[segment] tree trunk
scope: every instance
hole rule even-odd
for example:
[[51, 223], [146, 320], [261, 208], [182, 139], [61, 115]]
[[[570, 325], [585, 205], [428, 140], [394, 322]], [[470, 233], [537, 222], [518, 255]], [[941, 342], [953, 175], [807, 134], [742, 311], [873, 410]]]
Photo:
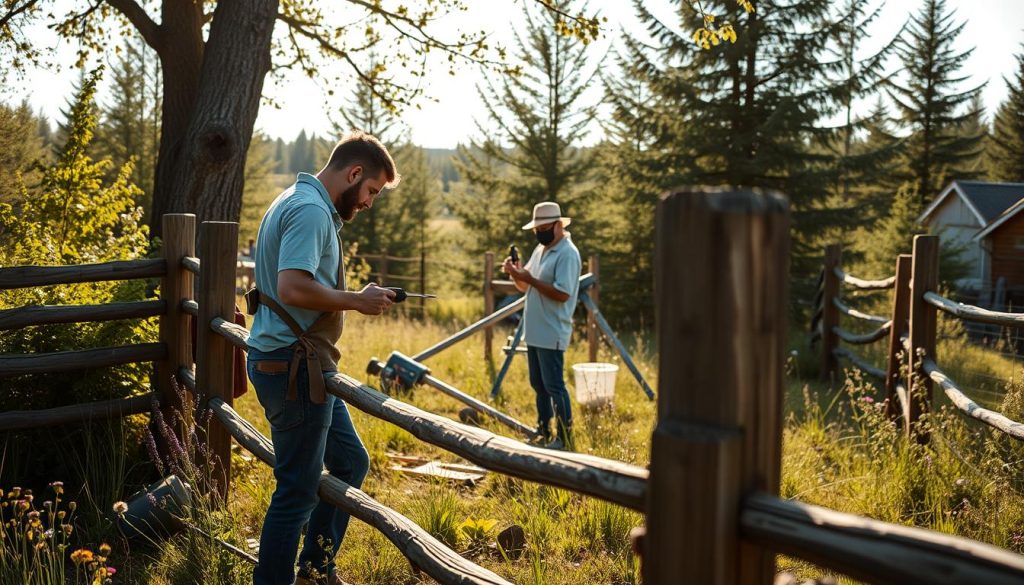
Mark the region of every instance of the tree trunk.
[[[201, 35], [201, 27], [191, 29], [187, 40], [180, 43], [177, 39], [161, 53], [165, 71], [164, 119], [152, 225], [158, 226], [162, 213], [193, 212], [199, 222], [209, 220], [238, 221], [244, 182], [245, 160], [260, 102], [264, 78], [270, 67], [272, 34], [278, 9], [278, 0], [221, 0], [217, 5], [206, 46], [194, 46], [195, 35]], [[186, 50], [187, 59], [182, 59], [178, 49]]]

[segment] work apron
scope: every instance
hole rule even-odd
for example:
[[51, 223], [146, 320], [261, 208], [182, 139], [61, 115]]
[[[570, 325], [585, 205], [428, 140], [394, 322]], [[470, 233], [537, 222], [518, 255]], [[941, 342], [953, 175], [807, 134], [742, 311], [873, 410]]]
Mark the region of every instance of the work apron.
[[[289, 347], [294, 351], [288, 372], [289, 378], [286, 400], [297, 400], [297, 388], [296, 379], [301, 360], [305, 359], [308, 371], [311, 403], [322, 404], [326, 402], [326, 389], [323, 372], [336, 370], [341, 353], [336, 345], [342, 334], [344, 323], [344, 311], [325, 312], [308, 328], [303, 330], [292, 316], [278, 303], [268, 295], [262, 295], [254, 288], [245, 294], [249, 314], [255, 314], [258, 304], [264, 304], [276, 314], [290, 329], [298, 340]], [[344, 261], [343, 243], [338, 233], [339, 257], [338, 275], [336, 290], [347, 291]]]

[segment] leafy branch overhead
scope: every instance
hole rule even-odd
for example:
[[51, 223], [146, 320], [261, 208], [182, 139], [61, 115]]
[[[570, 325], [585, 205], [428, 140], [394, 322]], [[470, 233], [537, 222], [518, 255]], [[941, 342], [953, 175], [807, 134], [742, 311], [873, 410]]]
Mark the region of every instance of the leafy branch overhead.
[[[704, 49], [709, 49], [713, 46], [717, 46], [721, 41], [726, 40], [732, 43], [736, 43], [737, 35], [731, 22], [725, 21], [721, 24], [716, 24], [717, 17], [705, 9], [701, 0], [687, 0], [692, 8], [701, 16], [704, 25], [693, 32], [692, 39], [697, 45]], [[736, 0], [737, 4], [748, 14], [754, 12], [754, 7], [751, 0]]]

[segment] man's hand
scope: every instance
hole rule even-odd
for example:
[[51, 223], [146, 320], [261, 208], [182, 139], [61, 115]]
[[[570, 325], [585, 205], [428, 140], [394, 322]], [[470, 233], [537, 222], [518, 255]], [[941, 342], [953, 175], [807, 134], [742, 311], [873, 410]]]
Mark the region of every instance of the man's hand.
[[504, 260], [502, 268], [504, 272], [510, 276], [514, 280], [526, 284], [530, 284], [532, 276], [528, 270], [523, 269], [520, 262], [513, 262], [509, 256]]
[[392, 304], [395, 296], [395, 292], [389, 289], [379, 287], [376, 283], [371, 282], [357, 293], [360, 299], [360, 305], [356, 309], [361, 313], [367, 315], [382, 315]]

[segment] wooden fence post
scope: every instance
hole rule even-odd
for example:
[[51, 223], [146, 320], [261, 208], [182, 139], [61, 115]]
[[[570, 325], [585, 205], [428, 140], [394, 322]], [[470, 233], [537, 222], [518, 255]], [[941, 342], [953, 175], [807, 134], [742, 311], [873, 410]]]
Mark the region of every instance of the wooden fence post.
[[886, 411], [888, 416], [893, 419], [902, 417], [905, 429], [909, 430], [907, 423], [910, 414], [904, 410], [901, 400], [897, 394], [897, 386], [901, 384], [900, 371], [901, 358], [905, 353], [902, 337], [906, 329], [909, 314], [911, 269], [912, 255], [898, 255], [895, 267], [895, 277], [886, 368], [886, 378], [885, 383], [887, 400]]
[[[233, 347], [227, 339], [213, 332], [209, 324], [216, 316], [232, 323], [234, 318], [235, 296], [234, 280], [237, 249], [238, 224], [233, 222], [221, 222], [205, 221], [200, 228], [199, 314], [197, 326], [196, 381], [198, 407], [205, 410], [208, 399], [219, 396], [229, 407], [233, 402]], [[206, 430], [207, 446], [213, 461], [212, 476], [222, 503], [227, 501], [231, 476], [230, 469], [230, 434], [218, 423], [211, 423]]]
[[643, 581], [648, 585], [695, 583], [768, 585], [774, 579], [774, 552], [738, 540], [738, 516], [743, 495], [755, 489], [777, 495], [780, 481], [781, 431], [787, 299], [789, 228], [788, 205], [783, 197], [769, 193], [705, 189], [667, 194], [658, 203], [655, 293], [659, 358], [658, 422], [653, 436], [646, 515], [647, 532], [643, 540]]
[[822, 353], [821, 372], [820, 377], [822, 381], [828, 381], [834, 385], [838, 368], [838, 361], [833, 351], [838, 347], [838, 338], [833, 329], [839, 325], [839, 311], [833, 301], [839, 296], [840, 282], [835, 273], [835, 269], [841, 266], [842, 247], [838, 244], [826, 245], [824, 260], [823, 275], [822, 315], [821, 321], [822, 327], [821, 337]]
[[[494, 276], [494, 252], [485, 252], [484, 280], [484, 297], [485, 307], [484, 314], [489, 315], [493, 313], [495, 309], [494, 289], [492, 284], [492, 280]], [[485, 361], [490, 362], [493, 358], [492, 350], [493, 340], [493, 327], [486, 327], [484, 331], [484, 357]]]
[[[935, 292], [938, 286], [939, 244], [937, 236], [919, 235], [914, 237], [909, 315], [909, 344], [912, 352], [909, 358], [911, 375], [908, 381], [909, 395], [909, 424], [911, 429], [931, 407], [932, 383], [928, 375], [919, 367], [922, 357], [935, 359], [936, 339], [936, 309], [924, 300], [924, 292]], [[928, 433], [918, 430], [918, 438], [923, 444], [929, 441]]]
[[[426, 255], [425, 250], [421, 249], [420, 254], [419, 278], [420, 292], [422, 294], [427, 294], [426, 285], [427, 287], [426, 270]], [[419, 298], [421, 313], [421, 317], [426, 318], [426, 298]]]
[[[193, 274], [182, 267], [182, 257], [195, 255], [195, 214], [164, 214], [162, 218], [163, 248], [162, 254], [167, 264], [167, 272], [161, 282], [161, 298], [166, 304], [166, 312], [159, 320], [159, 339], [167, 348], [167, 359], [156, 363], [157, 392], [163, 417], [181, 444], [185, 445], [189, 439], [188, 427], [193, 413], [188, 412], [172, 385], [172, 377], [176, 377], [180, 367], [190, 367], [192, 363], [190, 324], [191, 317], [181, 309], [181, 302], [193, 297]], [[180, 380], [177, 385], [183, 394], [186, 390]], [[173, 422], [180, 417], [179, 425]]]
[[[587, 318], [588, 358], [591, 363], [597, 361], [600, 338], [597, 321], [592, 311], [588, 311]], [[591, 255], [588, 260], [588, 271], [594, 275], [594, 285], [589, 288], [587, 292], [596, 306], [599, 306], [599, 257], [596, 255]]]

